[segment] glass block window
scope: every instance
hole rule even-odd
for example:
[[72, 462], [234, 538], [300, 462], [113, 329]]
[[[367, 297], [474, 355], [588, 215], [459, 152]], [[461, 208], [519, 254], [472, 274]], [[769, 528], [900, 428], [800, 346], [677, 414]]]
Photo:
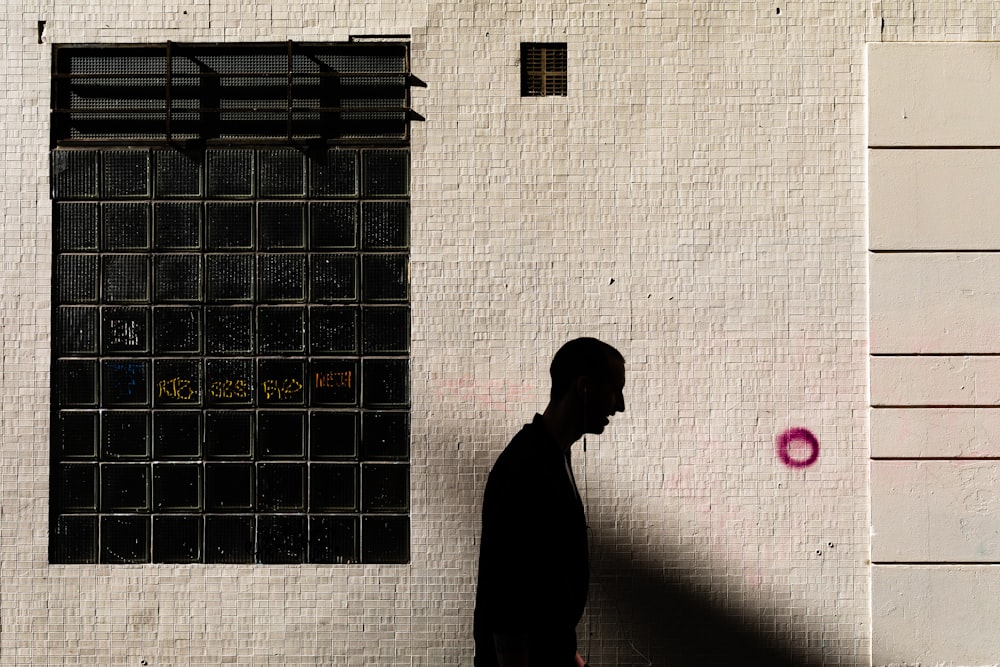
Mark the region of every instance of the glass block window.
[[[50, 562], [58, 563], [404, 563], [409, 561], [409, 180], [409, 150], [406, 142], [332, 140], [320, 145], [209, 141], [198, 145], [136, 145], [128, 136], [91, 145], [63, 134], [65, 119], [55, 119], [51, 167], [55, 233], [54, 252]], [[100, 106], [116, 102], [111, 88], [139, 78], [146, 93], [164, 64], [142, 47], [92, 49], [74, 47], [57, 60], [102, 81]], [[187, 59], [172, 64], [191, 80], [176, 94], [198, 97], [197, 86], [217, 80], [200, 76], [206, 69], [242, 67], [267, 82], [270, 70], [288, 72], [244, 50], [180, 48]], [[338, 46], [318, 60], [295, 62], [318, 73], [392, 70], [398, 62]], [[296, 93], [324, 96], [323, 82], [329, 79], [294, 82]], [[146, 121], [124, 122], [124, 110], [113, 114], [126, 134]], [[371, 114], [371, 134], [377, 134], [384, 118]], [[364, 134], [364, 116], [355, 117], [353, 128]], [[227, 122], [219, 117], [215, 130], [224, 135]], [[253, 124], [235, 123], [241, 133]]]
[[521, 43], [521, 96], [564, 96], [568, 94], [568, 84], [567, 43]]

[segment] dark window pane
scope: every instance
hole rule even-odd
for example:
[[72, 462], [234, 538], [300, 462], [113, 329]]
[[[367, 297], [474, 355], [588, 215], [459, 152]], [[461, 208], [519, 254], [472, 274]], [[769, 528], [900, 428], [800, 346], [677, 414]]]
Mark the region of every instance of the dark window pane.
[[310, 309], [310, 348], [313, 354], [334, 353], [355, 353], [357, 349], [358, 311], [356, 307], [348, 306], [344, 307], [315, 307]]
[[55, 208], [57, 247], [59, 251], [86, 250], [98, 250], [98, 225], [99, 209], [97, 203], [58, 203]]
[[110, 360], [102, 362], [102, 402], [103, 406], [124, 405], [144, 405], [148, 403], [148, 390], [149, 368], [148, 361], [139, 361]]
[[247, 250], [253, 248], [254, 208], [252, 203], [207, 203], [207, 210], [208, 233], [207, 244], [208, 248], [214, 250]]
[[125, 307], [108, 307], [103, 310], [102, 317], [102, 348], [105, 353], [144, 353], [149, 351], [149, 310], [145, 308]]
[[268, 411], [258, 413], [257, 434], [259, 456], [266, 458], [299, 458], [303, 456], [305, 428], [305, 413], [282, 411]]
[[305, 309], [298, 307], [261, 307], [258, 311], [258, 325], [259, 349], [261, 353], [288, 352], [305, 352]]
[[310, 223], [311, 245], [313, 249], [354, 248], [357, 243], [358, 211], [358, 204], [350, 201], [344, 202], [315, 202], [310, 204]]
[[150, 209], [148, 203], [106, 203], [101, 205], [103, 219], [101, 245], [103, 250], [146, 250], [149, 246]]
[[255, 386], [253, 361], [249, 359], [209, 359], [206, 363], [207, 381], [207, 393], [206, 402], [213, 404], [226, 404], [249, 405], [253, 403]]
[[103, 459], [134, 458], [143, 458], [149, 456], [149, 435], [150, 431], [149, 414], [145, 412], [131, 411], [124, 412], [114, 411], [104, 411], [101, 418], [101, 454]]
[[54, 363], [54, 399], [58, 405], [67, 407], [76, 406], [86, 407], [97, 405], [97, 369], [95, 361], [79, 360], [59, 360]]
[[172, 406], [197, 406], [201, 399], [201, 362], [197, 360], [158, 360], [154, 361], [154, 391], [155, 403], [157, 407]]
[[109, 198], [132, 197], [144, 197], [150, 195], [150, 159], [148, 151], [121, 151], [113, 150], [103, 152], [104, 174], [102, 191], [104, 196]]
[[234, 412], [206, 412], [205, 435], [205, 442], [206, 456], [212, 458], [246, 458], [251, 456], [252, 448], [253, 412]]
[[298, 203], [266, 202], [260, 204], [258, 214], [260, 229], [259, 237], [261, 249], [266, 250], [291, 249], [305, 249], [305, 205]]
[[97, 412], [60, 412], [55, 415], [53, 421], [53, 436], [56, 450], [60, 459], [73, 458], [92, 458], [97, 456], [98, 416]]
[[228, 196], [245, 197], [252, 195], [253, 191], [252, 187], [254, 179], [253, 150], [213, 150], [207, 152], [208, 180], [207, 194], [211, 197], [224, 197]]
[[309, 521], [309, 562], [321, 564], [343, 564], [354, 563], [358, 561], [357, 549], [358, 521], [357, 517], [323, 516], [310, 516]]
[[54, 150], [52, 154], [52, 186], [53, 198], [57, 199], [68, 198], [95, 198], [98, 193], [98, 151], [64, 150]]
[[317, 405], [353, 405], [357, 404], [358, 388], [358, 381], [357, 362], [353, 360], [313, 360], [310, 365], [310, 376], [309, 380], [312, 404]]
[[149, 547], [150, 543], [149, 517], [133, 516], [102, 516], [100, 520], [100, 563], [112, 564], [147, 563], [150, 559]]
[[51, 539], [50, 553], [53, 563], [77, 564], [97, 562], [97, 516], [59, 516], [55, 522], [55, 526]]
[[313, 161], [311, 165], [312, 169], [311, 194], [318, 197], [337, 196], [352, 196], [358, 194], [357, 159], [357, 152], [352, 150], [330, 149], [321, 160]]
[[357, 491], [358, 483], [358, 466], [350, 464], [333, 464], [315, 463], [310, 466], [310, 504], [309, 508], [311, 512], [354, 511], [358, 509]]
[[105, 255], [102, 260], [102, 294], [105, 302], [139, 301], [149, 300], [149, 261], [145, 255], [132, 254], [130, 255]]
[[69, 354], [73, 353], [82, 354], [92, 354], [97, 352], [98, 329], [98, 311], [96, 307], [59, 307], [56, 314], [55, 329], [55, 348], [58, 353]]
[[154, 208], [154, 231], [155, 247], [160, 250], [193, 250], [201, 247], [201, 216], [202, 208], [200, 203], [172, 203], [155, 203]]
[[305, 400], [304, 382], [304, 363], [300, 361], [284, 360], [260, 360], [259, 365], [259, 373], [260, 389], [259, 400], [262, 405], [276, 405], [285, 406], [302, 405]]
[[292, 149], [259, 150], [258, 156], [260, 167], [260, 197], [301, 196], [305, 195], [305, 176], [306, 166], [305, 155], [300, 151]]
[[147, 511], [149, 507], [149, 464], [108, 464], [101, 466], [100, 474], [101, 480], [101, 511]]
[[181, 301], [199, 301], [201, 294], [201, 256], [192, 254], [169, 254], [155, 256], [155, 298], [158, 302]]
[[205, 558], [207, 563], [250, 563], [254, 562], [255, 530], [255, 522], [253, 516], [207, 516], [205, 520]]
[[408, 362], [403, 359], [364, 359], [363, 364], [363, 405], [371, 407], [386, 405], [393, 405], [404, 406], [409, 404], [409, 373]]
[[380, 254], [378, 255], [365, 255], [362, 260], [362, 286], [361, 295], [363, 301], [405, 301], [408, 297], [408, 259], [406, 255], [398, 254]]
[[260, 256], [260, 299], [267, 301], [303, 300], [305, 294], [305, 276], [306, 264], [304, 255], [294, 254], [284, 255], [266, 254]]
[[357, 455], [358, 414], [354, 412], [313, 412], [310, 416], [309, 441], [309, 454], [312, 459], [343, 458], [353, 458]]
[[356, 256], [348, 254], [320, 254], [311, 256], [311, 299], [316, 300], [357, 300], [357, 261]]
[[362, 225], [363, 233], [362, 238], [363, 248], [370, 249], [404, 248], [409, 245], [409, 202], [403, 201], [381, 201], [377, 202], [365, 202], [362, 206]]
[[306, 516], [260, 516], [258, 522], [257, 563], [274, 563], [295, 564], [304, 562], [306, 553]]
[[193, 458], [200, 455], [201, 433], [201, 412], [178, 412], [158, 411], [153, 413], [154, 441], [153, 439], [154, 454], [155, 458]]
[[55, 500], [57, 508], [61, 511], [95, 511], [97, 507], [97, 490], [98, 468], [96, 464], [64, 464], [56, 467], [56, 475], [52, 485], [53, 490], [56, 494]]
[[199, 562], [201, 558], [202, 518], [198, 516], [153, 516], [153, 561], [159, 563], [194, 563]]
[[200, 351], [201, 327], [201, 310], [197, 307], [168, 307], [164, 308], [154, 308], [154, 350], [157, 354], [166, 353], [196, 353]]
[[305, 511], [305, 483], [306, 467], [304, 463], [266, 463], [257, 465], [257, 506], [259, 511]]
[[197, 196], [201, 194], [201, 158], [200, 153], [188, 153], [172, 150], [153, 151], [156, 167], [156, 182], [155, 189], [157, 197], [172, 197]]
[[362, 518], [361, 558], [363, 563], [409, 563], [409, 517], [403, 516], [370, 516]]
[[57, 298], [60, 303], [80, 303], [93, 302], [97, 300], [98, 270], [98, 259], [96, 255], [61, 255], [56, 258], [56, 284]]
[[253, 255], [207, 255], [206, 260], [208, 298], [213, 301], [232, 300], [248, 300], [252, 298], [253, 273]]
[[210, 511], [246, 511], [252, 509], [254, 496], [253, 487], [253, 463], [210, 463], [205, 465], [205, 500], [206, 508]]
[[253, 309], [249, 307], [208, 307], [206, 311], [206, 344], [208, 353], [219, 353], [224, 354], [253, 352]]
[[407, 150], [389, 149], [385, 150], [369, 150], [363, 152], [364, 168], [364, 196], [404, 196], [409, 194], [409, 154]]
[[383, 307], [366, 307], [362, 309], [363, 332], [362, 337], [362, 353], [367, 354], [392, 353], [406, 353], [409, 349], [409, 308], [404, 306], [387, 306]]
[[362, 512], [400, 512], [407, 511], [409, 507], [409, 466], [401, 464], [367, 464], [362, 466], [361, 477], [362, 499]]
[[194, 511], [201, 509], [201, 464], [153, 464], [153, 506], [155, 511]]
[[364, 460], [391, 459], [403, 460], [407, 458], [409, 453], [410, 421], [409, 414], [404, 412], [367, 412], [363, 414], [361, 455]]

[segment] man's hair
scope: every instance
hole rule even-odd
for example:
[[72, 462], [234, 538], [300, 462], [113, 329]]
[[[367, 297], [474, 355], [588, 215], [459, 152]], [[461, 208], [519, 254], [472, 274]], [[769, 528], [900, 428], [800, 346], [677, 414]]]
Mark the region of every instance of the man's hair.
[[568, 341], [555, 354], [550, 367], [552, 386], [550, 396], [552, 401], [561, 400], [576, 380], [581, 376], [599, 379], [605, 379], [610, 375], [612, 362], [616, 360], [624, 363], [624, 356], [614, 347], [595, 338], [583, 337]]

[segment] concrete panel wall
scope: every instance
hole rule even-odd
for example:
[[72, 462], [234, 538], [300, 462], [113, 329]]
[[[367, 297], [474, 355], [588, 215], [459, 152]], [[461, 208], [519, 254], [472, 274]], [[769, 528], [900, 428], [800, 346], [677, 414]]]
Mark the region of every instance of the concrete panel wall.
[[870, 419], [871, 454], [873, 458], [907, 458], [911, 459], [932, 458], [1000, 458], [1000, 409], [986, 408], [872, 408]]

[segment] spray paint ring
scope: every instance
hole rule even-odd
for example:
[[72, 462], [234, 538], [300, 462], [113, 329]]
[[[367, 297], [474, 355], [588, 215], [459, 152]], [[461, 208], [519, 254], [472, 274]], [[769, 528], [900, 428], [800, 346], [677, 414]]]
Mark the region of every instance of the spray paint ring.
[[[819, 455], [819, 444], [817, 439], [809, 430], [799, 427], [786, 430], [776, 439], [778, 456], [785, 465], [792, 468], [803, 468], [808, 467], [815, 463]], [[809, 449], [808, 455], [804, 456], [799, 455], [798, 449], [802, 443]]]

